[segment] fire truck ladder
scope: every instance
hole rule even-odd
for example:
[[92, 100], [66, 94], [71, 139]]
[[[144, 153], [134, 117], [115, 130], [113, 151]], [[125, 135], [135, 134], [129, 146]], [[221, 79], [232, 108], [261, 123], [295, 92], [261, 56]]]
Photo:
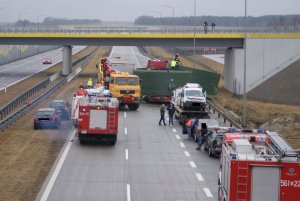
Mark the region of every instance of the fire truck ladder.
[[114, 128], [115, 124], [115, 119], [116, 115], [115, 108], [109, 108], [109, 120], [108, 129], [109, 133], [113, 133], [115, 130], [115, 126]]
[[238, 162], [237, 177], [237, 197], [236, 201], [246, 201], [247, 199], [248, 180], [248, 171], [249, 167], [248, 166], [248, 162]]
[[298, 154], [288, 142], [277, 133], [275, 132], [269, 132], [267, 133], [272, 143], [271, 144], [272, 147], [278, 155], [282, 158], [297, 158], [298, 156]]

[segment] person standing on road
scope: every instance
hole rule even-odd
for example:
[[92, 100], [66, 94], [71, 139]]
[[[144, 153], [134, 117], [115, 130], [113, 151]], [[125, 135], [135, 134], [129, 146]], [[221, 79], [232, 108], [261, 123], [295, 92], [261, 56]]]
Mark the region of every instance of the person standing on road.
[[198, 148], [197, 146], [196, 150], [200, 150], [201, 152], [201, 148], [202, 146], [205, 142], [206, 141], [208, 132], [206, 123], [203, 123], [201, 126], [201, 134], [198, 140]]
[[194, 116], [194, 118], [188, 120], [188, 122], [186, 124], [187, 131], [188, 133], [188, 137], [189, 139], [192, 138], [192, 132], [197, 121], [197, 120]]
[[160, 118], [159, 125], [161, 125], [162, 120], [165, 126], [166, 125], [165, 120], [165, 106], [163, 103], [160, 108]]
[[89, 78], [88, 82], [87, 83], [87, 87], [89, 88], [93, 88], [93, 83], [92, 78]]
[[168, 110], [169, 118], [169, 126], [174, 126], [173, 120], [174, 112], [175, 114], [175, 109], [172, 103], [171, 102], [167, 109]]

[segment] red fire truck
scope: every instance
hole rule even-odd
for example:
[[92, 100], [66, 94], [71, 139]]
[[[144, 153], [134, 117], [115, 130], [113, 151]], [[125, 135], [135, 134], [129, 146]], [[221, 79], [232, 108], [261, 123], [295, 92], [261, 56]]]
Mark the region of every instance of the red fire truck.
[[117, 140], [118, 126], [118, 111], [119, 103], [116, 98], [102, 97], [92, 96], [90, 97], [82, 97], [79, 101], [79, 111], [77, 132], [78, 134], [78, 139], [82, 145], [85, 141], [96, 139], [106, 140], [115, 146]]
[[220, 162], [220, 170], [218, 182], [219, 188], [219, 201], [296, 201], [300, 200], [300, 166], [299, 155], [279, 134], [274, 132], [259, 133], [251, 132], [253, 133], [238, 132], [234, 133], [225, 133], [223, 140], [222, 154]]

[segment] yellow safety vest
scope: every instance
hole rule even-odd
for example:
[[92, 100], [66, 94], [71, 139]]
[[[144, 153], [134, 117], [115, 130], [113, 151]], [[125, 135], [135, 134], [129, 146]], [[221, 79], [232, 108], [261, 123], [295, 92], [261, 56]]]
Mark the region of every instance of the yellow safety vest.
[[92, 87], [93, 85], [93, 84], [92, 80], [88, 80], [87, 85], [88, 86]]
[[174, 68], [176, 67], [177, 63], [174, 59], [171, 63], [171, 67]]

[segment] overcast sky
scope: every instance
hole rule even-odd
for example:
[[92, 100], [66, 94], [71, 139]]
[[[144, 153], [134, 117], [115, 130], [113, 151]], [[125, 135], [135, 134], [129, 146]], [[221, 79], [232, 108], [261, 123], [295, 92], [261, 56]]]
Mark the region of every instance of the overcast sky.
[[[13, 22], [20, 18], [36, 22], [37, 20], [42, 21], [44, 17], [48, 16], [73, 19], [99, 19], [103, 21], [134, 21], [138, 16], [145, 15], [151, 15], [156, 17], [160, 16], [159, 11], [163, 17], [172, 16], [172, 10], [173, 9], [161, 6], [163, 4], [171, 6], [175, 8], [175, 16], [191, 16], [194, 12], [194, 0], [0, 0], [0, 21]], [[300, 0], [248, 0], [248, 14], [252, 16], [290, 14], [300, 14]], [[230, 16], [244, 16], [244, 4], [245, 0], [196, 0], [196, 12], [198, 16], [203, 15]]]

